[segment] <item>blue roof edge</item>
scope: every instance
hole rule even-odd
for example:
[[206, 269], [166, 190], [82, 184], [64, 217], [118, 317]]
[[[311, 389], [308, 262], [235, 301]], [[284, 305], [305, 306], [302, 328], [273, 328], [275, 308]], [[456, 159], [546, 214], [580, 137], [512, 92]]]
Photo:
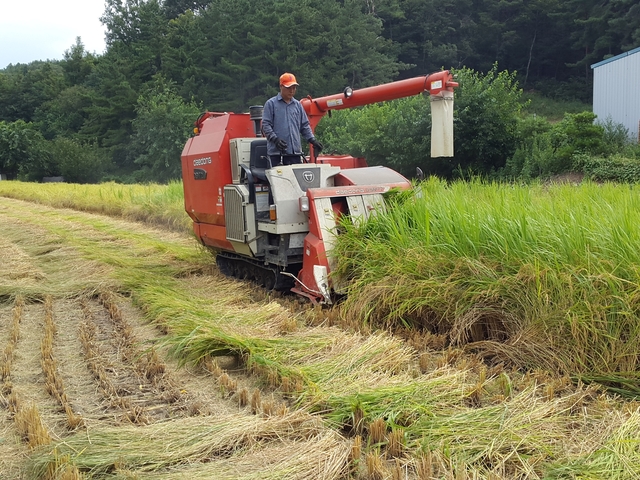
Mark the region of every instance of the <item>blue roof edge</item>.
[[638, 47], [623, 53], [607, 59], [591, 65], [591, 69], [594, 69], [605, 64], [615, 61], [619, 59], [636, 53], [640, 53], [640, 47]]

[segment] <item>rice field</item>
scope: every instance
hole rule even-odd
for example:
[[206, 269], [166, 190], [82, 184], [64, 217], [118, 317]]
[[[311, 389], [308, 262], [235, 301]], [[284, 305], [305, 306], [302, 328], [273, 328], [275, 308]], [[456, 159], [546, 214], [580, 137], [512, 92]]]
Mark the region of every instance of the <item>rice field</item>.
[[1, 374], [0, 469], [3, 478], [65, 479], [86, 478], [250, 478], [421, 479], [638, 478], [640, 474], [640, 406], [634, 398], [637, 383], [636, 276], [637, 235], [633, 229], [637, 207], [632, 188], [603, 185], [500, 186], [477, 183], [447, 185], [431, 180], [420, 185], [418, 196], [392, 199], [396, 206], [368, 225], [346, 226], [337, 248], [341, 275], [349, 280], [349, 296], [338, 308], [318, 309], [218, 275], [210, 255], [195, 244], [183, 216], [180, 186], [37, 185], [0, 181], [0, 370]]
[[59, 208], [67, 208], [145, 222], [179, 231], [191, 231], [191, 221], [184, 211], [183, 187], [181, 182], [173, 182], [167, 185], [146, 184], [124, 185], [111, 182], [98, 185], [65, 184], [47, 183], [40, 184], [14, 181], [4, 181], [0, 187], [0, 195]]

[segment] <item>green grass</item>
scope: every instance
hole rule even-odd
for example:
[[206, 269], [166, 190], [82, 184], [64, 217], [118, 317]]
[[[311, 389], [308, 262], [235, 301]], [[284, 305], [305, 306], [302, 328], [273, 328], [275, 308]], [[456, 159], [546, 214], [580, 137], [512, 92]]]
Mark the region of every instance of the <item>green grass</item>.
[[556, 122], [562, 120], [566, 112], [573, 114], [592, 110], [592, 105], [576, 100], [561, 100], [548, 98], [537, 93], [524, 91], [522, 98], [523, 101], [531, 101], [523, 111], [525, 115], [535, 115], [543, 117], [552, 122]]

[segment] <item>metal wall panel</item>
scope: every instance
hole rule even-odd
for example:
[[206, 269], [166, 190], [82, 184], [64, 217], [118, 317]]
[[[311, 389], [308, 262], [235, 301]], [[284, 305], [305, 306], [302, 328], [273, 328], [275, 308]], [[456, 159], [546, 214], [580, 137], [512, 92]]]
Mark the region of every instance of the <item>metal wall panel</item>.
[[604, 122], [609, 118], [615, 123], [619, 123], [628, 129], [630, 136], [634, 141], [639, 141], [640, 105], [640, 49], [635, 49], [602, 62], [592, 65], [594, 71], [593, 102], [593, 112], [598, 116], [597, 121]]

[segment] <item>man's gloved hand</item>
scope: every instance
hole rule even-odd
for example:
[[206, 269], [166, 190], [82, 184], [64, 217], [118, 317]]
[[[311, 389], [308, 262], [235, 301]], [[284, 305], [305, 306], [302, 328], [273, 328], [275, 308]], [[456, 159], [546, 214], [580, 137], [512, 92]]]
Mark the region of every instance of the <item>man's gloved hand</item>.
[[280, 151], [285, 152], [287, 149], [288, 147], [287, 142], [279, 138], [276, 138], [275, 143], [276, 146]]
[[309, 141], [310, 144], [314, 146], [315, 155], [319, 155], [323, 149], [323, 146], [317, 139], [313, 138]]

